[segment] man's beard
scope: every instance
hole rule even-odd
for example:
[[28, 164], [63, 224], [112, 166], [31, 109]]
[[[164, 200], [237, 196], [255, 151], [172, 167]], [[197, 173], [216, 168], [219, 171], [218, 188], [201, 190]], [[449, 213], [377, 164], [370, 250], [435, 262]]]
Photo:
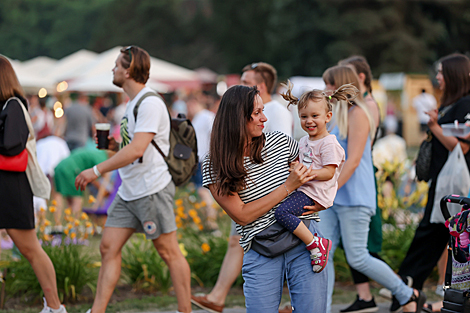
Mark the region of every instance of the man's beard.
[[114, 78], [113, 77], [113, 81], [112, 83], [116, 86], [120, 88], [122, 88], [122, 84], [123, 86], [122, 82], [118, 81]]

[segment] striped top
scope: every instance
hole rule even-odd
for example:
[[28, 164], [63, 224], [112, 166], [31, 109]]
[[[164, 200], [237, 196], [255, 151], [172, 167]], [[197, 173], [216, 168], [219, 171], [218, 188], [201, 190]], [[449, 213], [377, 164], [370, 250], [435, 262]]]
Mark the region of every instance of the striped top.
[[[298, 156], [299, 152], [298, 143], [289, 136], [277, 131], [265, 134], [266, 137], [265, 144], [262, 150], [262, 155], [264, 162], [260, 164], [253, 163], [249, 157], [245, 157], [244, 164], [247, 171], [246, 184], [246, 188], [238, 192], [239, 196], [244, 203], [248, 203], [261, 198], [267, 195], [284, 183], [289, 175], [289, 163], [295, 160]], [[252, 237], [276, 222], [274, 215], [275, 209], [280, 205], [278, 204], [262, 216], [245, 226], [236, 225], [237, 230], [241, 235], [240, 244], [243, 248], [245, 253], [250, 250]], [[210, 156], [207, 156], [203, 162], [203, 186], [206, 187], [215, 183], [215, 179], [209, 160]], [[301, 216], [307, 219], [314, 219], [315, 215]]]

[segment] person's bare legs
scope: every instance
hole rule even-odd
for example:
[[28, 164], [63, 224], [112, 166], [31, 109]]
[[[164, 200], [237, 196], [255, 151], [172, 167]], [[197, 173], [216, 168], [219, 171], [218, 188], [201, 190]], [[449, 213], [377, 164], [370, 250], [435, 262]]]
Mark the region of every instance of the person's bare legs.
[[224, 305], [227, 296], [229, 292], [231, 287], [239, 275], [241, 271], [243, 262], [243, 257], [244, 253], [242, 248], [239, 243], [241, 236], [237, 235], [229, 236], [229, 243], [227, 251], [225, 255], [217, 281], [214, 287], [208, 295], [207, 293], [207, 300], [217, 305]]
[[161, 234], [158, 238], [153, 240], [153, 243], [156, 249], [163, 260], [168, 266], [175, 291], [177, 299], [179, 312], [191, 312], [191, 303], [190, 268], [179, 247], [176, 234], [176, 231], [164, 234]]
[[70, 205], [72, 212], [72, 213], [75, 218], [79, 218], [82, 208], [82, 204], [83, 200], [81, 196], [75, 196], [70, 198]]
[[355, 285], [357, 293], [360, 299], [364, 300], [365, 301], [371, 301], [372, 299], [372, 295], [370, 290], [370, 286], [369, 282], [363, 282], [365, 283], [360, 283]]
[[115, 287], [119, 279], [121, 271], [121, 251], [123, 246], [135, 231], [133, 228], [123, 228], [105, 227], [103, 233], [101, 241], [100, 248], [102, 263], [99, 273], [95, 299], [92, 308], [92, 313], [104, 313], [106, 309]]
[[32, 267], [40, 284], [49, 307], [53, 309], [59, 309], [61, 304], [58, 295], [56, 277], [54, 267], [50, 259], [41, 246], [37, 238], [35, 229], [28, 230], [12, 229], [6, 229], [7, 232], [23, 256], [28, 260]]
[[214, 201], [210, 192], [207, 188], [201, 187], [197, 190], [199, 197], [205, 202], [205, 211], [207, 219], [207, 223], [208, 227], [212, 230], [216, 230], [218, 229], [218, 225], [216, 222], [217, 216], [217, 212], [214, 208], [213, 205]]

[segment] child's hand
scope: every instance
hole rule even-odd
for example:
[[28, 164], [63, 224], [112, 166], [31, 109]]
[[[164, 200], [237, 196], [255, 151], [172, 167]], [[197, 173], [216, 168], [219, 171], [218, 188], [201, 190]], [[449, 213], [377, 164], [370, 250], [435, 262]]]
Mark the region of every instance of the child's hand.
[[303, 207], [305, 211], [302, 215], [307, 215], [322, 211], [327, 209], [317, 203], [316, 202], [314, 206], [305, 206]]
[[289, 172], [292, 172], [297, 164], [299, 163], [298, 161], [294, 161], [290, 163]]

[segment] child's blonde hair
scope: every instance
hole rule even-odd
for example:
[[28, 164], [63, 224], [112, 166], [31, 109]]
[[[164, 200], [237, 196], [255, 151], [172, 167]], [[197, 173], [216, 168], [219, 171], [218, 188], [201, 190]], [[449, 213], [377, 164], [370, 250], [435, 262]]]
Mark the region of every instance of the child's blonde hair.
[[350, 84], [344, 84], [339, 88], [332, 92], [315, 89], [306, 92], [302, 94], [300, 98], [295, 97], [292, 93], [293, 85], [288, 79], [288, 84], [280, 84], [288, 90], [281, 95], [285, 100], [289, 102], [288, 106], [293, 105], [297, 105], [298, 109], [302, 109], [307, 106], [309, 101], [313, 101], [316, 102], [324, 100], [327, 106], [327, 111], [332, 112], [333, 108], [332, 104], [335, 103], [345, 102], [348, 103], [356, 98], [360, 93], [358, 89], [354, 85]]

